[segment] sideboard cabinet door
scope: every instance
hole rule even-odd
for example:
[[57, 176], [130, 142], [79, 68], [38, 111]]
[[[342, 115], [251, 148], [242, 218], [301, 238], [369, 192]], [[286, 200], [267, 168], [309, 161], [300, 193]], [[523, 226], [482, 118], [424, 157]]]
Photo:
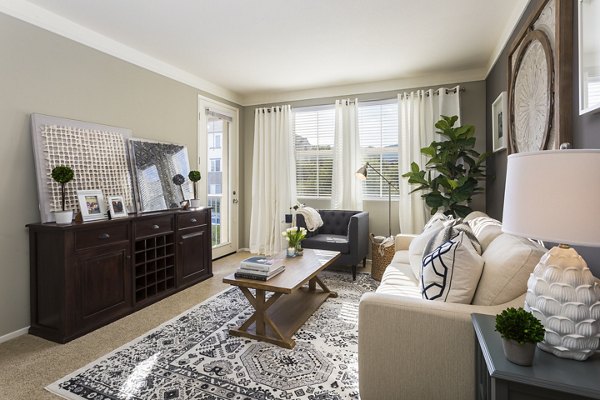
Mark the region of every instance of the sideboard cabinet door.
[[129, 242], [120, 245], [103, 248], [102, 251], [92, 250], [79, 253], [75, 259], [77, 278], [77, 305], [76, 326], [85, 331], [104, 325], [107, 321], [111, 321], [127, 314], [132, 305], [131, 276], [131, 270], [129, 248]]

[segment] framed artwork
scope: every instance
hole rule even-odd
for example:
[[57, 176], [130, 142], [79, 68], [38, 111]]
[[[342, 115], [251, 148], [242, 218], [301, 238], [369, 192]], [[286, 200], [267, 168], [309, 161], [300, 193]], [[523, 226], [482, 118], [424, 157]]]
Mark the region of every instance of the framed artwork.
[[572, 105], [572, 96], [573, 84], [572, 73], [573, 3], [569, 0], [544, 0], [519, 31], [509, 53], [508, 129], [509, 137], [509, 148], [512, 153], [537, 151], [548, 149], [558, 149], [562, 143], [571, 141]]
[[506, 149], [506, 142], [508, 125], [507, 124], [507, 107], [508, 99], [507, 92], [503, 91], [492, 104], [492, 123], [493, 145], [493, 153], [505, 149]]
[[128, 215], [127, 209], [125, 203], [123, 196], [108, 196], [108, 207], [110, 214], [111, 219], [127, 217]]
[[135, 209], [133, 200], [134, 198], [127, 151], [127, 141], [132, 135], [132, 131], [128, 129], [39, 114], [31, 114], [32, 137], [41, 221], [42, 223], [54, 221], [54, 211], [62, 210], [62, 197], [61, 186], [51, 178], [51, 170], [58, 165], [68, 165], [74, 169], [74, 179], [65, 187], [65, 209], [77, 210], [79, 202], [76, 190], [102, 189], [103, 193], [115, 195], [120, 193], [124, 197], [126, 206], [131, 210]]
[[77, 196], [83, 221], [88, 221], [106, 219], [107, 217], [107, 212], [103, 194], [101, 190], [77, 190]]

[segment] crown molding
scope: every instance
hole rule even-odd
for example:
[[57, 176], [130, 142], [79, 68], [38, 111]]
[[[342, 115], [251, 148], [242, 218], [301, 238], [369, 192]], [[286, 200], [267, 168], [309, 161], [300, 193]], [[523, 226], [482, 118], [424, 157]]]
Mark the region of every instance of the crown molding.
[[504, 30], [501, 35], [499, 40], [488, 62], [486, 76], [487, 77], [498, 60], [502, 52], [506, 46], [512, 34], [516, 28], [518, 23], [524, 14], [531, 0], [528, 0], [523, 2], [522, 8], [516, 7], [511, 15], [507, 20]]
[[242, 101], [241, 96], [237, 93], [208, 81], [165, 62], [155, 58], [126, 45], [49, 11], [25, 0], [0, 0], [0, 12], [72, 40], [143, 68], [219, 97], [238, 104]]
[[249, 106], [295, 101], [319, 98], [343, 96], [408, 89], [429, 86], [485, 80], [486, 76], [486, 68], [479, 68], [476, 69], [441, 73], [422, 76], [364, 83], [294, 91], [276, 92], [251, 94], [243, 97], [242, 105]]

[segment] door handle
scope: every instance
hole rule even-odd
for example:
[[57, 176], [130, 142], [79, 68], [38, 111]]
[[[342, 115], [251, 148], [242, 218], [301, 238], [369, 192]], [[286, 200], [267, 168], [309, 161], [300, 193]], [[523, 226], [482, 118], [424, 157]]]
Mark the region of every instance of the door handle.
[[232, 202], [233, 200], [233, 204], [238, 204], [239, 203], [238, 199], [233, 199]]

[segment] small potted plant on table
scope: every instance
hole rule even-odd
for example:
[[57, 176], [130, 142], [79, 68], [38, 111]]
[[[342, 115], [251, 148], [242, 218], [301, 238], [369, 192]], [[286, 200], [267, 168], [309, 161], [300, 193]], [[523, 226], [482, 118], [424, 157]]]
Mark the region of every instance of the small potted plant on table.
[[190, 200], [190, 204], [191, 208], [197, 208], [201, 206], [201, 202], [198, 198], [198, 191], [197, 182], [201, 180], [201, 174], [199, 171], [195, 170], [191, 170], [188, 175], [188, 177], [193, 183], [194, 197], [195, 198]]
[[543, 326], [539, 320], [532, 314], [522, 308], [516, 309], [512, 307], [502, 311], [500, 314], [496, 315], [496, 322], [495, 329], [501, 334], [504, 353], [507, 359], [516, 364], [524, 366], [529, 366], [532, 364], [537, 343], [543, 341], [545, 331]]
[[51, 175], [54, 180], [61, 185], [61, 195], [62, 211], [54, 211], [55, 220], [57, 224], [68, 224], [72, 222], [73, 214], [73, 210], [65, 210], [65, 187], [66, 183], [70, 182], [74, 177], [74, 172], [72, 168], [68, 166], [62, 165], [58, 165], [51, 171]]
[[301, 241], [306, 237], [307, 231], [304, 227], [293, 227], [286, 229], [282, 234], [288, 242], [287, 255], [289, 257], [294, 257], [297, 255], [302, 255]]

